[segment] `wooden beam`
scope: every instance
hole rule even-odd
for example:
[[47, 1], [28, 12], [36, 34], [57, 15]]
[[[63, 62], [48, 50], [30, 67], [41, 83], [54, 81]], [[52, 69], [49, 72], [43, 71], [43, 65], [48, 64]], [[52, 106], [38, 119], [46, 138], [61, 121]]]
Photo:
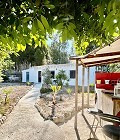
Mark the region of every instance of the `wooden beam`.
[[89, 82], [90, 70], [88, 66], [87, 71], [87, 93], [88, 91], [87, 98], [87, 106], [89, 109], [89, 93], [90, 89], [89, 86]]
[[76, 60], [76, 68], [75, 79], [76, 77], [75, 86], [75, 119], [74, 128], [77, 129], [77, 120], [78, 106], [78, 60]]
[[117, 63], [120, 62], [120, 58], [119, 60], [113, 61], [108, 61], [100, 63], [99, 62], [97, 63], [91, 64], [87, 64], [86, 67], [99, 66], [107, 64]]
[[[113, 62], [120, 61], [120, 54], [119, 57], [115, 58], [111, 58], [109, 59], [107, 58], [103, 60], [99, 59], [101, 58], [96, 58], [96, 60], [92, 60], [88, 58], [84, 59], [83, 58], [83, 62], [81, 58], [81, 60], [82, 66], [84, 63], [85, 66], [90, 65], [94, 64], [92, 65], [94, 65], [98, 63], [100, 64], [104, 63], [108, 64], [107, 63]], [[85, 60], [90, 60], [88, 61]], [[85, 61], [86, 61], [86, 62], [85, 63]]]
[[85, 69], [83, 65], [82, 70], [82, 116], [84, 113], [84, 79]]

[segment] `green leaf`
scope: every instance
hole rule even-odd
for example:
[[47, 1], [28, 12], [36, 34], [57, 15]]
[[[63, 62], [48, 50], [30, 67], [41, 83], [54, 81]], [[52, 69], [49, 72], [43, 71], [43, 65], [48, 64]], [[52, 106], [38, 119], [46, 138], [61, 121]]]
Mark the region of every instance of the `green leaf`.
[[115, 12], [113, 11], [111, 11], [106, 18], [104, 23], [103, 26], [102, 30], [103, 30], [109, 25], [109, 21], [110, 22], [112, 17], [114, 16]]
[[47, 0], [45, 0], [44, 3], [44, 4], [48, 4], [51, 3]]
[[75, 29], [76, 27], [73, 23], [69, 22], [69, 24], [70, 28]]
[[46, 32], [45, 31], [43, 24], [37, 19], [37, 23], [39, 28], [42, 32]]
[[38, 39], [34, 40], [35, 42], [35, 46], [36, 48], [39, 44], [39, 40]]
[[116, 12], [116, 2], [113, 2], [113, 11]]
[[26, 17], [21, 21], [24, 23], [25, 23], [31, 20], [32, 17]]
[[112, 4], [112, 1], [110, 1], [108, 5], [108, 12], [110, 12]]
[[35, 1], [36, 7], [39, 7], [40, 3], [40, 0], [37, 0]]
[[7, 44], [6, 39], [2, 36], [0, 36], [1, 38], [1, 40], [3, 44]]
[[59, 23], [56, 27], [56, 29], [60, 30], [63, 29], [64, 25], [63, 27], [64, 23]]
[[23, 50], [21, 51], [25, 50], [26, 47], [21, 44], [17, 44], [17, 49], [18, 51]]
[[76, 41], [77, 37], [77, 36], [75, 31], [74, 30], [70, 30], [71, 35], [73, 36]]
[[35, 19], [32, 24], [32, 33], [35, 34], [36, 32], [36, 26]]
[[50, 4], [48, 5], [44, 5], [49, 9], [54, 9], [56, 7], [54, 5]]
[[62, 40], [63, 42], [67, 40], [67, 29], [65, 28], [62, 33]]
[[49, 29], [49, 25], [47, 20], [42, 14], [41, 16], [41, 20], [45, 28], [45, 29]]

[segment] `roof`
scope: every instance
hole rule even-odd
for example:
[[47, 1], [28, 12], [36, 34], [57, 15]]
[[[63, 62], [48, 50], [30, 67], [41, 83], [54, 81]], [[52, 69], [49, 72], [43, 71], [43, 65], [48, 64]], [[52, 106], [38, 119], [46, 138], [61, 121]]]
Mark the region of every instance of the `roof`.
[[101, 57], [115, 55], [119, 55], [120, 53], [120, 37], [118, 37], [114, 42], [102, 48], [99, 48], [99, 50], [88, 55], [90, 56], [87, 57]]
[[88, 54], [83, 56], [78, 56], [74, 57], [76, 56], [69, 58], [72, 60], [78, 60], [79, 64], [80, 65], [84, 65], [82, 66], [89, 67], [99, 65], [101, 65], [113, 63], [120, 62], [120, 37], [118, 37], [113, 43], [102, 48], [98, 48], [94, 50]]

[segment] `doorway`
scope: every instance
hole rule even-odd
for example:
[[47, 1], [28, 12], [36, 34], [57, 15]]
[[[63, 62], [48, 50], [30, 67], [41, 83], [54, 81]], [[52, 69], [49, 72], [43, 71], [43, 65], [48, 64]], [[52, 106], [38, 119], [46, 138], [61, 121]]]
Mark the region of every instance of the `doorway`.
[[29, 82], [29, 72], [26, 72], [26, 82]]
[[41, 71], [38, 71], [38, 82], [41, 82]]

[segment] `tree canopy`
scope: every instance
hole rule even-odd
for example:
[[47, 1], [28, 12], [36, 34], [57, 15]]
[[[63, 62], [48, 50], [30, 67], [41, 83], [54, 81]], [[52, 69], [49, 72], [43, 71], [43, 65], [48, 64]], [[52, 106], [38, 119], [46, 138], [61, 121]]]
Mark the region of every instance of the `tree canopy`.
[[18, 52], [20, 50], [25, 50], [26, 44], [32, 45], [33, 38], [35, 42], [35, 46], [42, 45], [46, 46], [46, 40], [47, 34], [51, 34], [53, 29], [55, 29], [62, 33], [61, 39], [64, 43], [64, 41], [70, 39], [74, 39], [75, 43], [75, 47], [78, 54], [81, 54], [81, 50], [84, 50], [88, 46], [90, 42], [94, 41], [98, 46], [104, 43], [108, 43], [108, 41], [112, 40], [114, 36], [119, 36], [120, 32], [120, 0], [62, 0], [6, 0], [1, 0], [0, 3], [0, 52], [1, 62], [10, 54]]
[[0, 45], [11, 52], [14, 51], [24, 50], [26, 43], [31, 44], [32, 39], [34, 39], [36, 45], [41, 45], [41, 42], [46, 45], [45, 38], [46, 40], [46, 32], [51, 33], [52, 29], [54, 28], [62, 32], [62, 41], [73, 38], [77, 42], [76, 46], [79, 52], [80, 47], [79, 46], [83, 47], [87, 46], [90, 41], [94, 40], [98, 43], [107, 42], [115, 33], [119, 34], [120, 24], [120, 1], [118, 0], [73, 0], [53, 0], [15, 0], [17, 1], [11, 0], [12, 1], [6, 0], [2, 0], [0, 3]]

